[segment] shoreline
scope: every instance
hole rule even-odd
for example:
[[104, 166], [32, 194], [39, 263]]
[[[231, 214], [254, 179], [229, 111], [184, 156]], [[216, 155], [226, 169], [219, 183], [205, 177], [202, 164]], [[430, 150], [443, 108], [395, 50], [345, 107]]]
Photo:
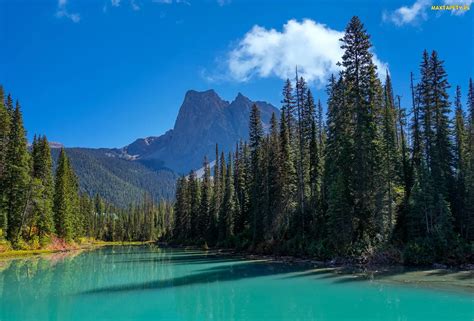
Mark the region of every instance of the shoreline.
[[272, 264], [300, 265], [309, 267], [307, 271], [301, 273], [304, 274], [310, 271], [326, 271], [326, 273], [332, 273], [352, 281], [373, 281], [382, 284], [407, 285], [422, 288], [445, 290], [459, 292], [474, 293], [474, 264], [467, 264], [459, 266], [448, 266], [440, 264], [435, 264], [428, 266], [410, 266], [399, 264], [363, 264], [341, 260], [322, 261], [314, 259], [294, 256], [272, 255], [258, 254], [239, 251], [232, 249], [215, 248], [203, 249], [197, 246], [174, 246], [166, 245], [170, 248], [177, 248], [187, 250], [199, 250], [205, 252], [209, 252], [216, 256], [222, 255], [232, 256], [246, 260], [261, 261]]
[[112, 242], [102, 241], [98, 241], [96, 242], [92, 242], [81, 244], [71, 244], [67, 247], [58, 249], [52, 248], [35, 249], [27, 250], [8, 250], [0, 253], [0, 260], [7, 259], [11, 259], [29, 257], [38, 256], [46, 254], [61, 253], [83, 250], [91, 250], [107, 246], [138, 246], [148, 244], [152, 244], [155, 242], [149, 241], [142, 242], [140, 241], [130, 241], [124, 242], [116, 241]]
[[10, 260], [45, 256], [56, 253], [70, 253], [76, 251], [82, 251], [93, 250], [109, 246], [136, 246], [155, 245], [161, 248], [178, 249], [186, 251], [200, 251], [216, 257], [223, 256], [231, 256], [239, 259], [272, 264], [298, 265], [309, 267], [302, 274], [312, 271], [324, 271], [352, 281], [374, 281], [382, 284], [409, 285], [422, 288], [426, 288], [461, 291], [474, 294], [474, 265], [470, 264], [464, 266], [452, 267], [436, 264], [429, 266], [407, 266], [399, 264], [390, 264], [380, 265], [355, 263], [350, 260], [345, 261], [341, 260], [322, 261], [314, 259], [292, 256], [258, 254], [231, 249], [219, 248], [204, 249], [198, 246], [188, 246], [149, 241], [141, 242], [100, 242], [86, 243], [65, 249], [51, 249], [21, 250], [0, 252], [0, 262], [6, 262]]
[[218, 255], [230, 255], [250, 260], [263, 260], [274, 263], [312, 265], [316, 268], [331, 268], [339, 270], [354, 271], [373, 271], [382, 272], [388, 269], [401, 269], [434, 270], [464, 271], [474, 273], [474, 262], [452, 266], [435, 262], [430, 265], [405, 265], [401, 263], [373, 263], [375, 262], [363, 263], [357, 262], [357, 258], [342, 258], [338, 257], [328, 260], [324, 260], [308, 257], [303, 257], [292, 255], [264, 254], [257, 254], [253, 252], [238, 250], [230, 248], [211, 248], [205, 249], [199, 246], [190, 245], [160, 244], [160, 246], [188, 250], [199, 250], [205, 252], [214, 252]]
[[134, 246], [155, 245], [162, 248], [166, 248], [209, 252], [213, 255], [218, 256], [232, 256], [248, 260], [257, 261], [265, 261], [271, 263], [276, 263], [294, 265], [307, 265], [316, 268], [332, 269], [336, 272], [343, 274], [351, 273], [353, 274], [370, 272], [376, 274], [383, 275], [386, 271], [397, 269], [425, 271], [439, 270], [474, 273], [474, 264], [470, 263], [456, 266], [450, 266], [443, 264], [434, 263], [430, 265], [419, 266], [405, 265], [401, 263], [386, 264], [368, 263], [360, 263], [356, 262], [352, 259], [336, 258], [329, 260], [320, 260], [308, 257], [301, 257], [292, 255], [260, 254], [228, 248], [209, 248], [205, 249], [199, 246], [170, 244], [165, 242], [147, 241], [93, 241], [80, 244], [71, 244], [68, 247], [59, 249], [49, 248], [26, 250], [12, 250], [0, 252], [0, 259], [8, 259], [22, 257], [39, 256], [44, 254], [61, 253], [82, 250], [92, 250], [108, 246]]

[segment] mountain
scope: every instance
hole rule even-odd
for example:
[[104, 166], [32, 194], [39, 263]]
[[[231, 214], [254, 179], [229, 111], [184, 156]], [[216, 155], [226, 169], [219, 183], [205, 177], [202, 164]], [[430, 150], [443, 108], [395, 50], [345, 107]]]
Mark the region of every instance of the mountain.
[[[139, 200], [147, 193], [155, 200], [166, 199], [173, 199], [174, 195], [177, 176], [173, 171], [163, 168], [151, 168], [139, 162], [132, 161], [122, 158], [120, 153], [116, 150], [110, 149], [70, 148], [65, 148], [74, 169], [79, 178], [81, 190], [91, 195], [98, 193], [106, 200], [118, 206], [124, 207]], [[59, 149], [52, 149], [52, 155], [55, 163], [59, 155]]]
[[[130, 203], [138, 200], [146, 193], [150, 194], [154, 199], [174, 199], [175, 184], [178, 174], [186, 174], [192, 169], [202, 168], [203, 158], [207, 154], [209, 161], [215, 160], [215, 147], [217, 142], [220, 150], [226, 152], [233, 151], [237, 142], [242, 139], [246, 140], [248, 136], [248, 124], [251, 108], [254, 103], [260, 108], [264, 128], [268, 128], [272, 112], [279, 116], [279, 110], [270, 104], [260, 101], [253, 101], [239, 93], [231, 103], [221, 99], [214, 90], [200, 92], [191, 90], [186, 93], [173, 129], [169, 130], [164, 135], [141, 138], [122, 148], [65, 148], [79, 178], [81, 189], [91, 195], [98, 193], [108, 201], [120, 206], [126, 206]], [[59, 153], [59, 149], [53, 148], [53, 156], [56, 160]], [[62, 147], [59, 143], [51, 147]]]
[[214, 90], [199, 92], [191, 90], [186, 93], [173, 129], [158, 137], [150, 137], [139, 139], [122, 149], [124, 157], [145, 162], [154, 162], [159, 161], [160, 165], [171, 169], [179, 173], [186, 173], [192, 169], [197, 169], [201, 167], [205, 154], [212, 161], [215, 157], [215, 147], [217, 143], [222, 151], [227, 152], [234, 149], [236, 144], [239, 140], [248, 138], [248, 122], [252, 105], [257, 104], [261, 111], [264, 127], [268, 127], [272, 113], [279, 115], [279, 110], [270, 104], [259, 101], [253, 101], [239, 93], [233, 102], [229, 102], [221, 99]]

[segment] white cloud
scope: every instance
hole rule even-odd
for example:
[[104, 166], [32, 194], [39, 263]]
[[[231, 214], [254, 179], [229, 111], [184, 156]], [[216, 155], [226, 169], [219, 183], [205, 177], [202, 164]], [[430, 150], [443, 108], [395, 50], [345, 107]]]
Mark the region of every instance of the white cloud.
[[130, 0], [130, 4], [133, 10], [136, 11], [140, 10], [140, 7], [135, 0]]
[[427, 18], [426, 10], [431, 6], [431, 0], [417, 0], [411, 7], [403, 6], [399, 8], [392, 12], [384, 12], [382, 17], [385, 22], [391, 22], [399, 26], [406, 24], [414, 24], [422, 20], [426, 20]]
[[190, 2], [186, 0], [152, 0], [153, 3], [164, 4], [174, 4], [172, 3], [181, 4], [190, 5]]
[[[403, 6], [393, 11], [389, 12], [385, 11], [382, 15], [383, 22], [389, 22], [393, 23], [398, 26], [409, 24], [418, 24], [423, 21], [428, 19], [428, 15], [427, 11], [430, 10], [432, 5], [438, 5], [431, 0], [415, 0], [417, 1], [410, 6]], [[470, 6], [474, 1], [472, 0], [443, 0], [441, 5], [457, 5], [461, 6], [465, 5]], [[468, 10], [449, 10], [452, 15], [462, 15]]]
[[[445, 0], [443, 1], [445, 5], [451, 5], [468, 6], [470, 7], [474, 2], [474, 0]], [[464, 14], [468, 11], [466, 10], [451, 10], [451, 12], [453, 15], [457, 15], [459, 16]]]
[[221, 6], [229, 5], [231, 2], [231, 0], [217, 0], [218, 5]]
[[[308, 19], [301, 22], [290, 20], [284, 25], [282, 31], [255, 26], [244, 36], [230, 53], [226, 64], [231, 78], [238, 81], [246, 81], [253, 77], [264, 77], [276, 76], [282, 79], [293, 78], [295, 73], [295, 68], [297, 65], [299, 73], [309, 82], [313, 82], [318, 86], [325, 84], [332, 73], [337, 74], [341, 67], [336, 64], [341, 60], [343, 52], [339, 39], [343, 36], [344, 32], [331, 29], [323, 24]], [[379, 60], [374, 53], [374, 61], [378, 68], [380, 75], [384, 75], [388, 65]]]
[[111, 0], [111, 5], [114, 7], [119, 7], [120, 5], [121, 0]]
[[80, 15], [77, 13], [72, 13], [67, 10], [67, 0], [58, 0], [58, 4], [56, 12], [56, 17], [61, 18], [67, 18], [71, 20], [72, 22], [77, 23], [81, 20]]

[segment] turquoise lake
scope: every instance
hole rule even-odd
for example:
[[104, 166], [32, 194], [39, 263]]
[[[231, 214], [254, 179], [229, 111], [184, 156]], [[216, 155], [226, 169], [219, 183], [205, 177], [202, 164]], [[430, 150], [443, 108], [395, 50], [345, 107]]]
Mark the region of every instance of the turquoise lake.
[[319, 269], [309, 266], [246, 260], [228, 256], [218, 256], [207, 252], [164, 249], [153, 246], [116, 246], [90, 251], [57, 254], [40, 257], [0, 261], [0, 321], [57, 320], [72, 321], [115, 320], [221, 320], [225, 321], [302, 320], [366, 320], [474, 320], [474, 293], [467, 289], [449, 289], [385, 282], [383, 278], [372, 280], [362, 280], [353, 276], [336, 274], [326, 269]]

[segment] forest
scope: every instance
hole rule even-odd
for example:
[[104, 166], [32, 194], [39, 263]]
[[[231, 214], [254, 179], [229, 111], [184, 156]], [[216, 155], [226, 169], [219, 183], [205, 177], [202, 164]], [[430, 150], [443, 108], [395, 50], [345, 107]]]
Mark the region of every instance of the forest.
[[411, 106], [401, 106], [400, 97], [395, 94], [389, 72], [381, 82], [371, 51], [370, 37], [359, 18], [354, 17], [347, 26], [340, 45], [343, 51], [340, 74], [330, 77], [327, 87], [327, 112], [324, 116], [321, 101], [315, 98], [305, 80], [296, 72], [295, 79], [284, 82], [280, 117], [273, 115], [269, 129], [263, 128], [258, 107], [254, 104], [249, 121], [249, 139], [236, 144], [235, 151], [226, 155], [216, 146], [214, 168], [205, 156], [201, 178], [194, 171], [178, 179], [174, 204], [163, 200], [157, 204], [149, 194], [127, 206], [120, 207], [109, 204], [98, 195], [90, 195], [80, 190], [78, 179], [64, 148], [54, 166], [47, 136], [36, 136], [28, 146], [20, 104], [0, 90], [0, 246], [16, 248], [42, 248], [57, 239], [79, 244], [85, 239], [112, 241], [138, 241], [161, 240], [176, 245], [229, 248], [256, 253], [303, 256], [325, 259], [349, 259], [364, 263], [400, 263], [418, 265], [440, 262], [458, 264], [473, 261], [474, 231], [474, 90], [471, 78], [467, 85], [467, 99], [463, 98], [460, 85], [456, 85], [454, 98], [449, 97], [450, 83], [443, 62], [436, 51], [422, 53], [418, 76], [410, 75]]
[[92, 197], [79, 189], [79, 182], [65, 150], [61, 148], [54, 173], [50, 147], [46, 136], [35, 136], [31, 145], [27, 144], [26, 134], [20, 105], [18, 101], [14, 104], [10, 94], [5, 99], [3, 88], [0, 88], [0, 248], [29, 249], [43, 248], [58, 240], [68, 243], [80, 243], [87, 239], [109, 241], [145, 241], [158, 239], [167, 231], [171, 229], [173, 210], [172, 205], [165, 201], [156, 204], [149, 195], [144, 195], [141, 200], [124, 208], [120, 208], [107, 203], [98, 194]]
[[467, 117], [465, 113], [460, 86], [456, 86], [454, 99], [448, 98], [450, 86], [444, 64], [436, 51], [422, 53], [418, 81], [414, 84], [414, 75], [410, 74], [412, 98], [411, 107], [400, 106], [400, 96], [395, 95], [389, 72], [383, 82], [379, 79], [371, 50], [370, 37], [359, 18], [353, 17], [347, 26], [340, 45], [344, 52], [340, 64], [343, 70], [330, 78], [327, 88], [327, 116], [323, 117], [321, 102], [314, 98], [305, 80], [296, 73], [294, 81], [287, 80], [284, 85], [280, 120], [274, 114], [269, 131], [263, 129], [258, 106], [253, 106], [249, 122], [249, 139], [238, 143], [233, 154], [225, 155], [216, 149], [216, 162], [212, 174], [208, 159], [204, 160], [204, 175], [199, 179], [194, 172], [178, 180], [175, 207], [175, 221], [172, 237], [175, 243], [232, 248], [258, 253], [308, 256], [324, 259], [343, 258], [365, 263], [400, 263], [418, 265], [440, 262], [455, 264], [473, 260], [474, 222], [474, 88], [470, 78], [467, 88]]

